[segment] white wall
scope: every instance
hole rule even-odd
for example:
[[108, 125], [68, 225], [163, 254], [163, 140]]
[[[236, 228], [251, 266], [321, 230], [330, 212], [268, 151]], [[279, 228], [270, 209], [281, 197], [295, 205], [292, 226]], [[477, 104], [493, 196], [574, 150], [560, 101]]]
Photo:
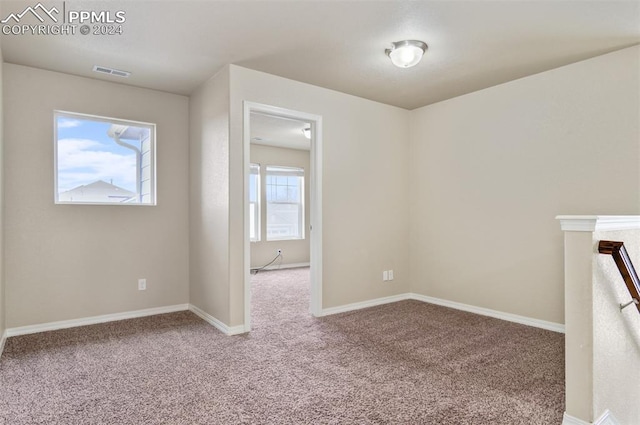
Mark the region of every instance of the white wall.
[[[250, 150], [251, 162], [260, 164], [261, 182], [261, 241], [251, 242], [250, 256], [252, 268], [264, 266], [273, 260], [278, 249], [282, 249], [282, 261], [273, 264], [293, 264], [310, 263], [310, 237], [308, 229], [310, 221], [310, 172], [310, 155], [309, 151], [258, 145], [252, 144]], [[305, 222], [305, 238], [300, 240], [267, 241], [266, 236], [266, 225], [267, 221], [266, 206], [266, 167], [271, 165], [301, 168], [305, 170], [304, 188]]]
[[[5, 109], [5, 178], [5, 222], [6, 314], [7, 328], [186, 303], [188, 298], [188, 101], [186, 97], [5, 63], [3, 76]], [[125, 206], [54, 205], [53, 114], [55, 109], [157, 123], [157, 207]], [[147, 278], [147, 291], [137, 291], [137, 278]]]
[[[323, 307], [326, 308], [408, 292], [410, 287], [408, 253], [408, 164], [409, 113], [405, 110], [318, 87], [231, 65], [230, 176], [230, 259], [231, 325], [243, 324], [243, 244], [244, 240], [243, 219], [243, 141], [242, 136], [243, 100], [319, 115], [323, 117], [323, 178], [322, 185], [323, 207]], [[395, 269], [395, 281], [382, 283], [382, 271], [386, 269]]]
[[229, 130], [229, 69], [225, 68], [194, 91], [190, 99], [190, 227], [190, 303], [224, 323], [229, 325]]
[[[408, 112], [410, 111], [231, 65], [196, 90], [190, 100], [184, 97], [7, 64], [4, 75], [5, 120], [6, 181], [21, 183], [6, 186], [6, 317], [10, 327], [187, 302], [191, 302], [231, 327], [243, 323], [243, 260], [244, 230], [242, 102], [246, 100], [321, 115], [324, 120], [324, 227], [323, 308], [412, 292], [555, 322], [563, 323], [562, 242], [553, 217], [561, 213], [637, 214], [640, 203], [638, 72], [638, 46]], [[52, 109], [61, 109], [158, 123], [158, 207], [150, 208], [58, 206], [52, 205]], [[150, 289], [144, 294], [134, 289], [138, 277], [148, 277]], [[394, 268], [395, 281], [383, 284], [380, 272]]]
[[[6, 309], [5, 304], [5, 278], [4, 255], [4, 210], [5, 206], [4, 199], [4, 131], [3, 127], [4, 117], [3, 111], [4, 99], [2, 87], [3, 75], [3, 69], [4, 65], [2, 55], [2, 51], [0, 48], [0, 341], [2, 340], [6, 327], [5, 313]], [[0, 346], [0, 356], [2, 351]]]
[[421, 294], [553, 322], [564, 323], [562, 235], [554, 219], [557, 214], [637, 214], [640, 210], [639, 74], [640, 47], [636, 46], [411, 111], [410, 178], [411, 237], [410, 241], [412, 290]]

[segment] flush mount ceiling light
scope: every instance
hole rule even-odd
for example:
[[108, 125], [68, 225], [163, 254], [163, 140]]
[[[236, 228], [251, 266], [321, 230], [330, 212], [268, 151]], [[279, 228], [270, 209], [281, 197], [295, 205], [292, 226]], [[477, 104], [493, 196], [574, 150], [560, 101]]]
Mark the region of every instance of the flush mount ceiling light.
[[417, 65], [428, 48], [427, 44], [421, 41], [415, 40], [405, 40], [392, 43], [392, 47], [384, 51], [389, 57], [394, 65], [401, 68], [408, 68]]

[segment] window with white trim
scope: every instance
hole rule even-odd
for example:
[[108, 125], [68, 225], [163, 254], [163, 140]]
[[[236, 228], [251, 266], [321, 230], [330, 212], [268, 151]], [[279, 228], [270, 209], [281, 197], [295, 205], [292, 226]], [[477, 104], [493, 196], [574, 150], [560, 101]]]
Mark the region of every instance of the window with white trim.
[[55, 175], [55, 203], [60, 204], [156, 205], [155, 188], [155, 124], [145, 123], [59, 111], [54, 111]]
[[267, 240], [289, 240], [304, 239], [304, 169], [300, 168], [273, 166], [266, 166], [267, 233]]
[[260, 224], [261, 220], [260, 207], [260, 164], [250, 164], [249, 185], [249, 206], [250, 228], [250, 242], [256, 242], [260, 241]]

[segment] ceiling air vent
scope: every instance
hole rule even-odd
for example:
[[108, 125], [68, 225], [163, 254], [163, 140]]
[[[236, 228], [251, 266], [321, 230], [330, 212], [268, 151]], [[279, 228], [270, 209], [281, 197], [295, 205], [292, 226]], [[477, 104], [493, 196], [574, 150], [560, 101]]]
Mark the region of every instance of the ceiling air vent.
[[95, 72], [122, 77], [128, 78], [131, 74], [130, 72], [126, 71], [119, 70], [95, 65], [93, 68], [94, 73]]

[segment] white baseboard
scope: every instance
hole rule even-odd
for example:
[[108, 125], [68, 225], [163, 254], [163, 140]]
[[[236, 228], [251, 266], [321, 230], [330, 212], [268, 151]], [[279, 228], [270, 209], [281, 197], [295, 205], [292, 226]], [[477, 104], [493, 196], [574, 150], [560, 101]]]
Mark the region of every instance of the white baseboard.
[[409, 294], [402, 294], [398, 295], [386, 297], [360, 302], [324, 309], [321, 312], [321, 316], [325, 316], [330, 315], [352, 311], [375, 306], [396, 302], [405, 300], [409, 299]]
[[244, 325], [230, 327], [225, 324], [219, 320], [194, 305], [190, 304], [189, 306], [189, 310], [222, 332], [227, 335], [236, 335], [240, 334], [245, 333], [245, 329]]
[[406, 293], [393, 296], [380, 298], [361, 302], [323, 309], [321, 315], [324, 316], [346, 312], [385, 304], [409, 299], [443, 306], [472, 313], [508, 321], [561, 333], [565, 333], [565, 326], [561, 324], [498, 311], [470, 305], [412, 293]]
[[558, 323], [545, 321], [527, 317], [489, 309], [437, 298], [411, 293], [408, 298], [411, 299], [452, 308], [469, 312], [476, 314], [497, 318], [503, 320], [548, 330], [561, 333], [565, 333], [565, 325]]
[[190, 304], [181, 304], [169, 306], [111, 314], [90, 317], [25, 326], [6, 329], [0, 341], [0, 356], [2, 353], [5, 342], [8, 337], [70, 328], [89, 325], [109, 322], [155, 315], [189, 310], [227, 335], [236, 335], [245, 333], [244, 325], [229, 327], [214, 317], [195, 306]]
[[1, 358], [4, 348], [7, 337], [7, 334], [6, 329], [1, 336], [0, 339], [0, 356]]
[[[192, 304], [181, 304], [177, 305], [89, 317], [77, 319], [53, 322], [6, 329], [0, 341], [0, 356], [4, 346], [7, 337], [69, 328], [154, 315], [187, 310], [191, 311], [227, 335], [238, 335], [246, 332], [244, 325], [230, 327]], [[321, 316], [326, 316], [411, 299], [443, 306], [535, 327], [564, 333], [564, 325], [497, 311], [413, 293], [405, 293], [397, 295], [359, 302], [325, 309], [321, 310]], [[605, 421], [599, 423], [603, 425], [615, 425], [615, 422], [607, 422], [605, 416]], [[305, 267], [301, 265], [288, 265], [292, 267]]]
[[310, 262], [305, 262], [307, 263], [295, 263], [276, 265], [269, 266], [264, 268], [263, 270], [266, 271], [273, 270], [286, 269], [297, 268], [306, 267], [310, 267]]
[[181, 304], [169, 306], [161, 307], [111, 314], [61, 321], [18, 327], [6, 329], [5, 334], [6, 337], [16, 336], [75, 327], [103, 323], [122, 320], [142, 317], [188, 310], [190, 304]]
[[593, 425], [619, 425], [619, 423], [612, 413], [607, 409], [594, 423]]
[[564, 412], [563, 418], [562, 425], [591, 425], [591, 423], [582, 420], [574, 417]]
[[[607, 409], [597, 420], [593, 422], [593, 425], [619, 425], [619, 423], [612, 413]], [[565, 412], [563, 418], [562, 425], [592, 425], [591, 423], [574, 417], [570, 415]]]

